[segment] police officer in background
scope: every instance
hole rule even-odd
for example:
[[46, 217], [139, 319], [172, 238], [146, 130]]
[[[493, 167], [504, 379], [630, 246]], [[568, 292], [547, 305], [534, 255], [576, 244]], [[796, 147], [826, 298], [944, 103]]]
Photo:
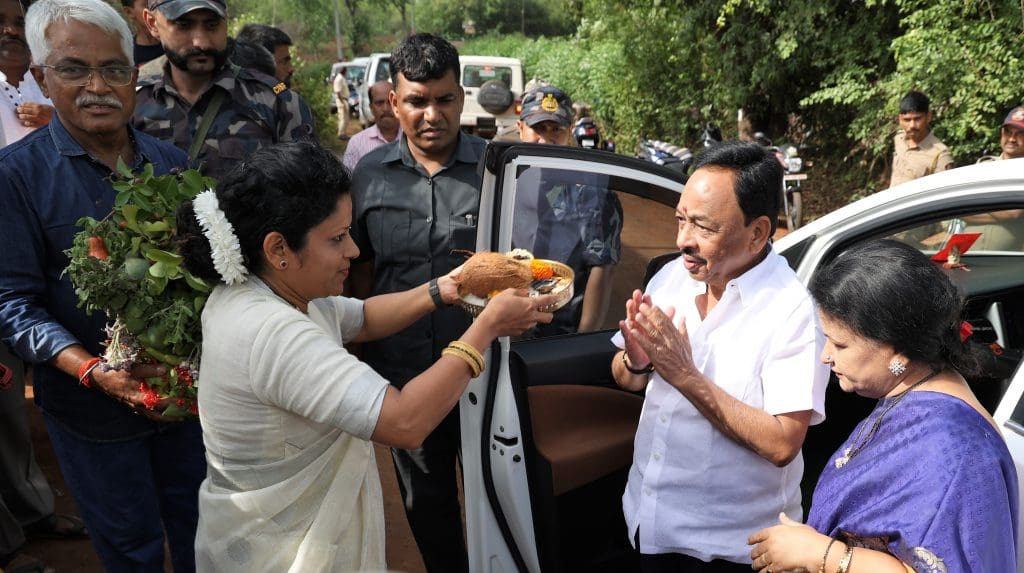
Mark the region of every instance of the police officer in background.
[[911, 91], [901, 99], [898, 119], [902, 131], [894, 137], [894, 155], [890, 187], [937, 172], [951, 169], [955, 164], [948, 148], [931, 132], [930, 123], [933, 118], [929, 98], [921, 92]]
[[1000, 128], [1000, 138], [1001, 154], [997, 156], [987, 155], [979, 159], [978, 163], [995, 160], [1011, 159], [1024, 157], [1024, 106], [1019, 106], [1012, 109], [1006, 116]]
[[[536, 257], [561, 261], [574, 270], [574, 296], [566, 306], [555, 313], [551, 323], [539, 325], [529, 336], [543, 336], [596, 330], [603, 327], [610, 302], [613, 273], [621, 254], [622, 207], [616, 194], [600, 180], [589, 182], [582, 180], [571, 183], [563, 181], [548, 181], [543, 171], [532, 170], [521, 175], [517, 193], [511, 246], [530, 250]], [[545, 84], [528, 92], [523, 98], [520, 118], [516, 123], [520, 142], [560, 145], [564, 146], [574, 142], [571, 132], [574, 104], [562, 89]]]
[[168, 140], [189, 153], [190, 158], [199, 163], [204, 174], [217, 178], [256, 149], [276, 142], [316, 138], [313, 116], [307, 104], [283, 82], [228, 63], [226, 9], [224, 0], [150, 0], [145, 19], [150, 33], [160, 40], [167, 57], [161, 74], [140, 78], [132, 124], [135, 128], [161, 139]]

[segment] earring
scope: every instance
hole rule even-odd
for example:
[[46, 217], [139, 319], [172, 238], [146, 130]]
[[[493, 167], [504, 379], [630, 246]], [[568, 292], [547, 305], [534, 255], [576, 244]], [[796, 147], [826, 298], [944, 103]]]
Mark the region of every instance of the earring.
[[285, 269], [287, 266], [287, 262], [286, 260], [282, 260], [279, 262], [279, 266], [281, 269]]
[[898, 358], [894, 358], [888, 367], [888, 370], [895, 376], [899, 376], [905, 373], [907, 368], [905, 363]]

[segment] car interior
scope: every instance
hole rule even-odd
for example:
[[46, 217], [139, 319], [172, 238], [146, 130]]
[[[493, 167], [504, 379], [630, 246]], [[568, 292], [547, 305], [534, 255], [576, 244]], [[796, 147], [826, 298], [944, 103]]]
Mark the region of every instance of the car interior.
[[[664, 264], [676, 256], [674, 208], [677, 194], [649, 189], [634, 181], [606, 178], [596, 186], [617, 194], [623, 213], [621, 261], [615, 266], [611, 308], [600, 330], [542, 338], [526, 338], [512, 342], [509, 368], [524, 442], [536, 542], [542, 571], [630, 571], [639, 568], [626, 536], [621, 500], [632, 459], [633, 441], [644, 397], [618, 388], [611, 376], [610, 362], [617, 350], [610, 341], [631, 290], [642, 286]], [[960, 254], [963, 267], [946, 270], [964, 292], [967, 302], [966, 318], [973, 327], [972, 341], [982, 361], [982, 374], [969, 378], [972, 388], [989, 411], [993, 411], [1020, 362], [1024, 338], [1024, 248], [1013, 251], [968, 250]], [[804, 446], [805, 474], [802, 486], [805, 512], [821, 469], [848, 434], [873, 408], [875, 401], [842, 392], [836, 384], [830, 384], [827, 395], [828, 420], [810, 429]], [[911, 229], [889, 230], [869, 237], [889, 236], [902, 240], [918, 240], [942, 233], [940, 240], [918, 246], [931, 255], [952, 235], [970, 231], [970, 217], [944, 219], [922, 222]], [[581, 172], [550, 173], [530, 179], [520, 170], [520, 181], [583, 178]], [[792, 265], [804, 252], [799, 250], [789, 257]], [[833, 256], [846, 248], [841, 244], [833, 250]], [[1024, 405], [1018, 413], [1024, 426]]]

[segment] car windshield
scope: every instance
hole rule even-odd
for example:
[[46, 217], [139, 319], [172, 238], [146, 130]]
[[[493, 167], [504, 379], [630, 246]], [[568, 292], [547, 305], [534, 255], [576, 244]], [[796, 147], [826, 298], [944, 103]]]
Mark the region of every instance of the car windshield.
[[365, 74], [365, 66], [349, 66], [345, 71], [346, 79], [350, 82], [354, 83], [363, 78]]
[[391, 80], [390, 65], [390, 59], [381, 59], [377, 68], [373, 84], [374, 83], [384, 80]]
[[982, 212], [976, 212], [932, 220], [892, 234], [888, 237], [911, 245], [930, 255], [940, 252], [949, 248], [973, 255], [984, 254], [1024, 254], [1024, 209], [1002, 209]]
[[463, 72], [463, 86], [471, 88], [479, 87], [490, 80], [498, 80], [504, 83], [507, 88], [511, 87], [513, 70], [509, 67], [486, 65], [466, 65]]

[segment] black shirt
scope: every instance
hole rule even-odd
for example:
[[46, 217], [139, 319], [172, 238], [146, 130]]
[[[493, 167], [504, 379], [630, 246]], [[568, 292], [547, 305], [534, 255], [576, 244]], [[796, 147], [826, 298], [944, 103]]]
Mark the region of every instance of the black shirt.
[[[351, 190], [353, 202], [353, 236], [361, 251], [360, 258], [373, 260], [373, 295], [410, 289], [449, 272], [465, 261], [467, 255], [451, 252], [455, 250], [475, 250], [480, 188], [479, 164], [487, 141], [475, 136], [460, 133], [456, 149], [443, 168], [431, 176], [412, 157], [404, 136], [391, 143], [376, 148], [363, 157], [354, 170]], [[379, 373], [399, 388], [435, 362], [446, 345], [460, 336], [470, 324], [471, 318], [460, 308], [453, 307], [435, 311], [394, 336], [364, 345], [364, 358]]]

